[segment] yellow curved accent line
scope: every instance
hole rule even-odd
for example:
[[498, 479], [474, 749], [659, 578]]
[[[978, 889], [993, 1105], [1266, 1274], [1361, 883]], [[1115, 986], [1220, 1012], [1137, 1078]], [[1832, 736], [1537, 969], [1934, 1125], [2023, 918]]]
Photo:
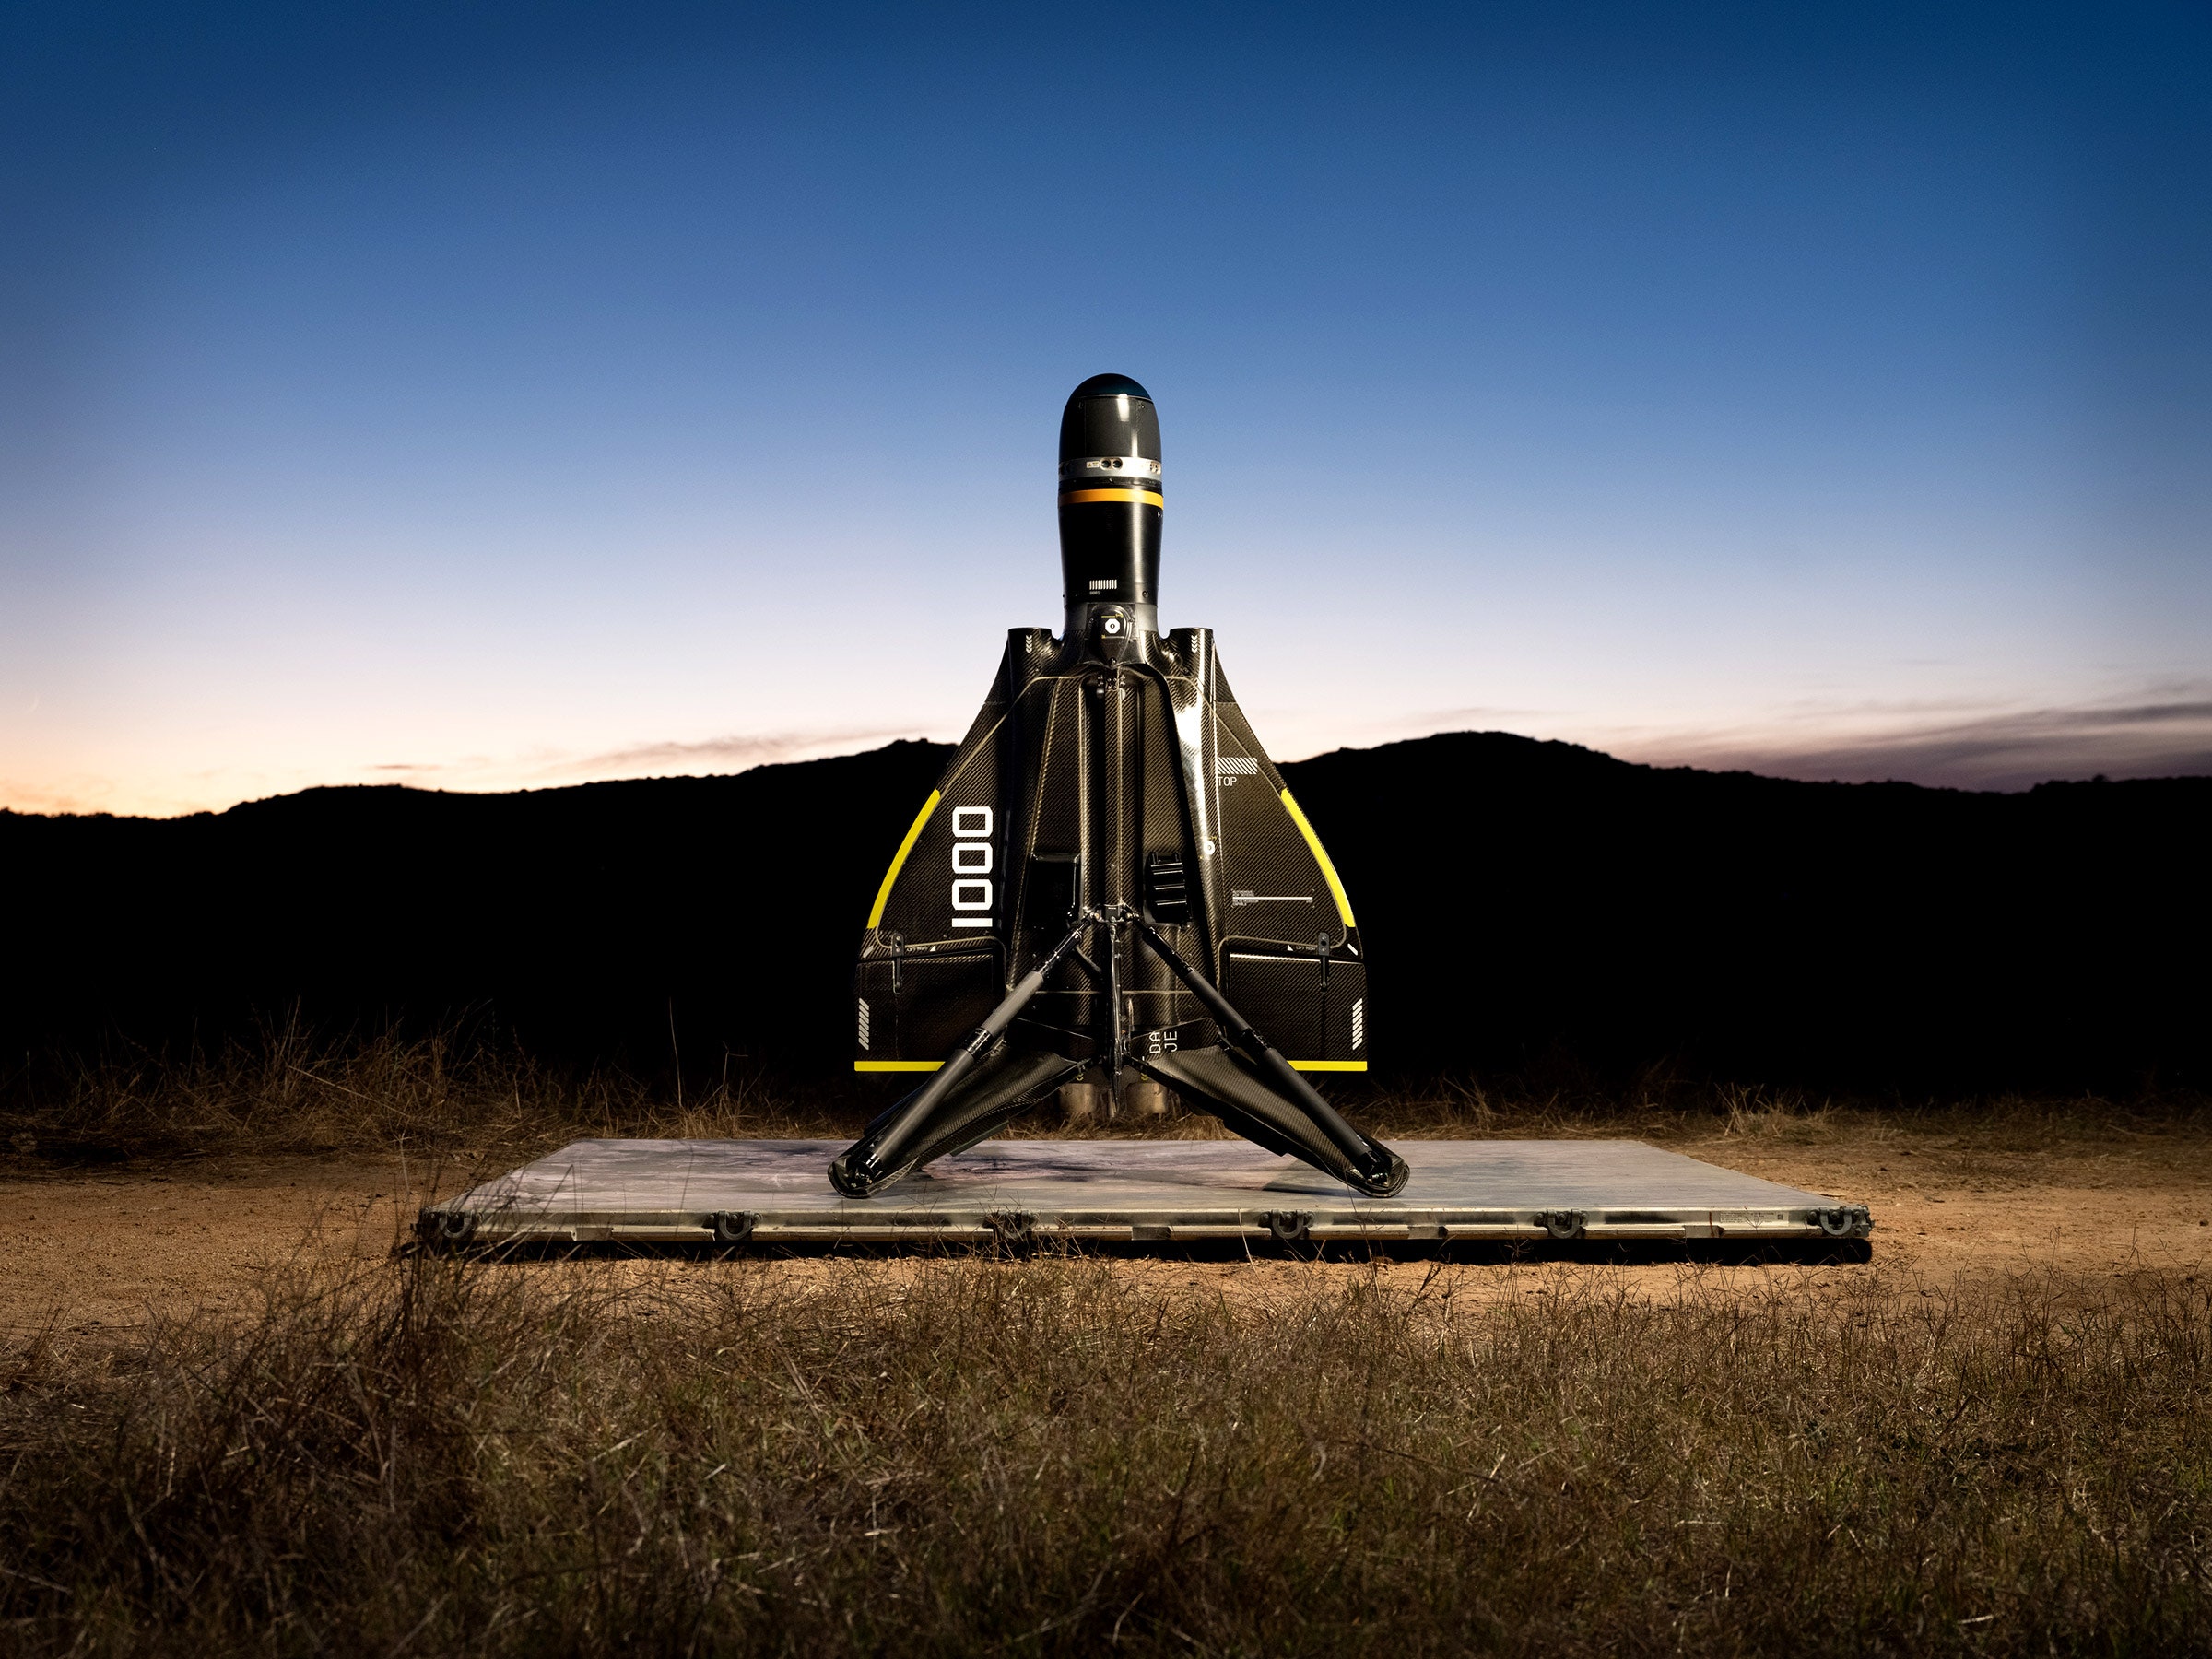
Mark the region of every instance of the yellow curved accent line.
[[943, 1061], [913, 1061], [900, 1060], [880, 1061], [858, 1060], [853, 1063], [853, 1070], [860, 1073], [933, 1072], [943, 1066]]
[[1302, 1072], [1365, 1072], [1369, 1068], [1366, 1061], [1293, 1061], [1289, 1064], [1297, 1070]]
[[1286, 788], [1281, 793], [1281, 798], [1289, 815], [1301, 833], [1318, 864], [1337, 907], [1342, 923], [1348, 928], [1356, 924], [1348, 899], [1332, 861], [1302, 811]]
[[1134, 502], [1164, 507], [1164, 498], [1159, 493], [1137, 489], [1092, 489], [1066, 492], [1059, 496], [1059, 504], [1078, 504], [1102, 502]]
[[869, 930], [878, 926], [895, 881], [919, 837], [941, 799], [940, 792], [933, 790], [900, 844], [880, 886], [866, 924]]

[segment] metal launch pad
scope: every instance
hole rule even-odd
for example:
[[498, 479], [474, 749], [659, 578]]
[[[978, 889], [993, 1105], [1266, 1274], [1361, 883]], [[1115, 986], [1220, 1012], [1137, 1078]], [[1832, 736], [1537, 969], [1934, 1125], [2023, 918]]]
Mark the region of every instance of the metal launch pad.
[[1712, 1241], [1814, 1243], [1864, 1240], [1872, 1228], [1865, 1207], [1778, 1184], [1634, 1141], [1418, 1140], [1394, 1143], [1412, 1171], [1406, 1186], [1392, 1198], [1364, 1197], [1308, 1165], [1241, 1141], [992, 1140], [941, 1160], [869, 1199], [841, 1197], [824, 1173], [841, 1145], [822, 1140], [584, 1140], [421, 1212], [423, 1238], [448, 1245], [525, 1242], [752, 1243], [1067, 1241], [1107, 1243], [1364, 1241]]

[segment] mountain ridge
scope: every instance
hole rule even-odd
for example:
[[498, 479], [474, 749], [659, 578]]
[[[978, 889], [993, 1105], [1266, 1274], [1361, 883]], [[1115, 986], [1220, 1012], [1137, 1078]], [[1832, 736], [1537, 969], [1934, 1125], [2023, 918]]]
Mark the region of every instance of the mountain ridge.
[[[1281, 765], [1286, 771], [1347, 756], [1384, 755], [1442, 740], [1478, 739], [1588, 758], [1604, 766], [1650, 773], [1756, 780], [1773, 784], [1848, 790], [1907, 790], [1936, 795], [2017, 798], [2056, 790], [2183, 784], [2212, 786], [2212, 775], [2186, 774], [2114, 780], [2100, 775], [2087, 779], [2049, 779], [2019, 790], [1979, 790], [1900, 779], [1861, 780], [1786, 778], [1745, 768], [1714, 769], [1684, 763], [1668, 765], [1628, 759], [1592, 747], [1560, 739], [1540, 739], [1509, 732], [1468, 728], [1363, 747], [1345, 746]], [[928, 750], [948, 759], [958, 745], [908, 737], [848, 755], [769, 762], [730, 772], [675, 773], [492, 791], [454, 790], [393, 782], [322, 784], [234, 803], [230, 806], [162, 816], [106, 812], [36, 812], [0, 806], [0, 819], [110, 820], [140, 823], [174, 823], [229, 817], [248, 809], [319, 795], [382, 793], [471, 799], [539, 797], [598, 789], [668, 783], [704, 782], [836, 763], [901, 749]]]
[[[1571, 1064], [1613, 1072], [1666, 1063], [1711, 1075], [1850, 1088], [2110, 1087], [2208, 1076], [2203, 939], [2212, 907], [2201, 849], [2212, 843], [2212, 778], [2056, 783], [2014, 793], [1803, 781], [1630, 762], [1579, 745], [1462, 732], [1324, 754], [1282, 768], [1344, 876], [1369, 941], [1377, 1063], [1383, 1072]], [[607, 781], [488, 794], [383, 784], [326, 786], [173, 818], [0, 813], [0, 853], [19, 872], [0, 1040], [16, 1054], [223, 1040], [291, 1009], [324, 1029], [475, 1018], [544, 1053], [647, 1069], [725, 1052], [808, 1070], [842, 1065], [851, 952], [882, 869], [952, 747], [906, 739], [853, 756], [773, 763], [730, 774]]]

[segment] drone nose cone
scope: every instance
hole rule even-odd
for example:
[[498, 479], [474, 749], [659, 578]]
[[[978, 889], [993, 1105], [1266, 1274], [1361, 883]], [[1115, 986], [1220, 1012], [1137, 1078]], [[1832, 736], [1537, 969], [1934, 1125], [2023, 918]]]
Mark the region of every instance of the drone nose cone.
[[1068, 396], [1061, 425], [1059, 459], [1064, 463], [1097, 457], [1139, 458], [1157, 463], [1161, 459], [1157, 412], [1150, 395], [1139, 382], [1124, 375], [1104, 374], [1087, 379]]
[[1065, 602], [1069, 608], [1070, 638], [1088, 630], [1088, 606], [1120, 604], [1146, 607], [1132, 622], [1148, 632], [1157, 586], [1163, 508], [1161, 451], [1157, 407], [1142, 385], [1127, 376], [1107, 374], [1091, 377], [1074, 389], [1065, 407], [1060, 431], [1058, 500]]

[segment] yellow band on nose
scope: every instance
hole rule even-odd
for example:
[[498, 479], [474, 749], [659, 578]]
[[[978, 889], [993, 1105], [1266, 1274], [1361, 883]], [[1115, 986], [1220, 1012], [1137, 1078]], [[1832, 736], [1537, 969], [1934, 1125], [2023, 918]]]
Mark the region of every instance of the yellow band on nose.
[[1060, 494], [1059, 504], [1084, 504], [1100, 502], [1131, 502], [1164, 507], [1164, 498], [1157, 492], [1130, 488], [1077, 490]]

